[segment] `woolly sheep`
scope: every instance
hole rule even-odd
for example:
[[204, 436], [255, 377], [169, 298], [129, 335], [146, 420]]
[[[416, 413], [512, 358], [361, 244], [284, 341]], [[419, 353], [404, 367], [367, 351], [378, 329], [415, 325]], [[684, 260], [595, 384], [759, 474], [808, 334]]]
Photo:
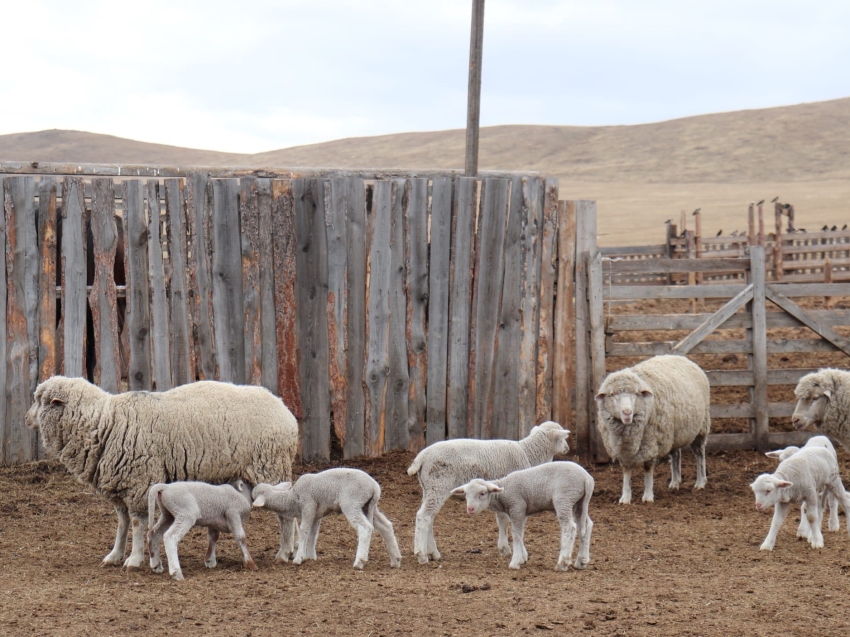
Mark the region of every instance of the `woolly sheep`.
[[643, 502], [654, 502], [653, 484], [654, 468], [659, 460], [669, 455], [671, 464], [670, 489], [678, 489], [681, 484], [681, 448], [689, 444], [696, 458], [697, 474], [695, 489], [703, 489], [707, 482], [706, 471], [705, 444], [710, 428], [710, 389], [708, 379], [701, 368], [683, 356], [667, 355], [652, 358], [632, 367], [608, 375], [597, 394], [598, 427], [609, 455], [623, 466], [623, 486], [620, 504], [631, 503], [631, 475], [634, 468], [642, 465], [644, 469], [644, 487]]
[[[828, 526], [829, 531], [838, 531], [840, 527], [839, 514], [839, 506], [838, 502], [833, 495], [827, 494], [830, 512]], [[812, 436], [805, 444], [804, 448], [815, 447], [823, 447], [828, 449], [835, 456], [837, 462], [837, 455], [834, 447], [828, 437], [824, 436]], [[775, 458], [781, 461], [786, 459], [801, 449], [796, 446], [790, 446], [783, 449], [765, 452], [767, 457]], [[797, 532], [798, 537], [810, 538], [811, 532], [806, 514], [805, 505], [801, 505], [801, 514], [800, 523]]]
[[[127, 532], [132, 518], [132, 551], [123, 566], [136, 570], [143, 562], [148, 490], [152, 483], [197, 480], [217, 485], [241, 479], [251, 484], [289, 479], [298, 441], [297, 422], [281, 400], [263, 388], [208, 381], [187, 384], [163, 393], [139, 391], [111, 395], [81, 378], [54, 376], [37, 386], [34, 403], [26, 415], [27, 426], [40, 431], [47, 454], [57, 458], [73, 475], [114, 505], [119, 522], [113, 550], [103, 559], [103, 565], [121, 565], [126, 548]], [[288, 539], [290, 554], [295, 549], [292, 523], [280, 531]]]
[[[242, 550], [244, 569], [253, 570], [257, 568], [248, 550], [243, 524], [251, 512], [251, 489], [241, 479], [233, 483], [214, 486], [203, 482], [176, 482], [168, 484], [160, 483], [151, 486], [148, 495], [148, 518], [149, 530], [147, 536], [150, 549], [150, 567], [154, 572], [161, 573], [163, 568], [160, 558], [160, 541], [164, 540], [165, 550], [168, 561], [169, 574], [176, 580], [184, 580], [178, 557], [177, 544], [194, 526], [207, 527], [208, 547], [205, 557], [205, 566], [213, 569], [217, 564], [215, 550], [219, 534], [223, 531], [232, 533]], [[158, 506], [162, 514], [154, 526], [155, 511]]]
[[796, 429], [801, 430], [813, 425], [818, 431], [835, 439], [850, 452], [850, 372], [836, 369], [823, 369], [819, 371], [807, 374], [800, 379], [795, 390], [795, 394], [798, 401], [792, 419], [792, 424]]
[[532, 428], [528, 436], [519, 441], [501, 440], [456, 439], [437, 442], [420, 451], [407, 471], [409, 475], [417, 475], [422, 489], [423, 501], [417, 513], [414, 537], [414, 554], [422, 565], [430, 559], [439, 560], [441, 556], [437, 549], [433, 529], [434, 520], [455, 487], [476, 478], [492, 480], [502, 477], [513, 471], [527, 468], [551, 461], [556, 454], [566, 454], [569, 450], [569, 432], [553, 421], [548, 421]]
[[553, 510], [561, 526], [561, 545], [556, 570], [567, 570], [571, 560], [577, 532], [580, 539], [579, 549], [573, 567], [583, 569], [590, 560], [590, 540], [593, 524], [588, 514], [589, 503], [594, 489], [594, 480], [586, 470], [572, 462], [553, 462], [513, 472], [498, 480], [490, 481], [477, 478], [453, 490], [452, 495], [465, 497], [468, 514], [474, 514], [488, 508], [496, 513], [499, 527], [498, 549], [502, 555], [508, 555], [507, 525], [510, 521], [513, 543], [513, 552], [509, 567], [517, 570], [529, 559], [524, 543], [524, 532], [527, 516]]
[[807, 522], [811, 531], [808, 539], [813, 548], [822, 548], [824, 544], [821, 530], [823, 510], [819, 493], [825, 491], [836, 497], [844, 509], [846, 517], [848, 513], [848, 496], [840, 479], [838, 471], [838, 465], [834, 455], [827, 448], [814, 446], [802, 449], [781, 462], [773, 474], [760, 474], [750, 486], [754, 493], [756, 509], [760, 511], [774, 505], [774, 514], [768, 535], [761, 546], [761, 550], [773, 550], [778, 532], [793, 502], [805, 502]]
[[332, 513], [342, 513], [357, 532], [358, 544], [354, 565], [358, 569], [362, 569], [367, 561], [373, 528], [377, 530], [383, 539], [390, 557], [390, 566], [397, 568], [401, 566], [401, 555], [390, 520], [377, 507], [381, 492], [379, 484], [365, 472], [349, 468], [333, 468], [318, 473], [302, 475], [294, 484], [287, 482], [276, 485], [260, 483], [253, 490], [253, 506], [265, 508], [284, 518], [301, 518], [300, 539], [294, 560], [294, 564], [300, 564], [306, 559], [317, 559], [316, 546], [321, 519]]

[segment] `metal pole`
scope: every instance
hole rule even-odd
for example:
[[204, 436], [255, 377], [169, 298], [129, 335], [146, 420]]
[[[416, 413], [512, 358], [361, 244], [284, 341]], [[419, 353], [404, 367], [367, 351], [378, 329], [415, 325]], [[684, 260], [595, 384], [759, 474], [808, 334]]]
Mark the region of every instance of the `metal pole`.
[[472, 7], [472, 13], [468, 91], [468, 110], [466, 134], [465, 176], [476, 176], [478, 171], [479, 126], [480, 114], [481, 74], [483, 43], [484, 0], [473, 0]]

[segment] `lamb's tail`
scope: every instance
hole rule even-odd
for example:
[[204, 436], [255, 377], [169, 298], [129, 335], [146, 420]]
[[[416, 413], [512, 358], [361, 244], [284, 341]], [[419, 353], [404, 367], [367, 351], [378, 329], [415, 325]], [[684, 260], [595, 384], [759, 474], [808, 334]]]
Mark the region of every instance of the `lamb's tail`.
[[424, 459], [424, 451], [418, 454], [415, 458], [413, 462], [410, 466], [407, 471], [408, 475], [412, 476], [418, 473], [423, 463]]
[[148, 493], [148, 528], [152, 530], [155, 520], [155, 514], [158, 501], [161, 509], [161, 501], [161, 492], [166, 485], [163, 483], [158, 483], [150, 486]]

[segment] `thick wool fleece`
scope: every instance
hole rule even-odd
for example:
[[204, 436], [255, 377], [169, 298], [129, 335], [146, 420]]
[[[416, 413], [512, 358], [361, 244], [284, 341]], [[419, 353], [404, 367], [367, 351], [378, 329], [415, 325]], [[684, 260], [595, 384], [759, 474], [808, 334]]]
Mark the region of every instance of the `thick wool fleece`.
[[806, 375], [799, 381], [795, 391], [795, 395], [799, 402], [797, 407], [798, 411], [804, 401], [810, 401], [812, 397], [822, 395], [824, 390], [829, 390], [832, 394], [827, 403], [819, 423], [815, 424], [818, 431], [839, 441], [844, 448], [850, 450], [850, 372], [836, 369], [824, 369]]

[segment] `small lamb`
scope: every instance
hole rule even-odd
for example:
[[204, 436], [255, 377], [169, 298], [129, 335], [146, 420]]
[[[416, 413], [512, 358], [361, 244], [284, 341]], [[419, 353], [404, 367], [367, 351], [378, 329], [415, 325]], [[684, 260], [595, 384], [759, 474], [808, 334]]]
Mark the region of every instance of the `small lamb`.
[[781, 462], [773, 474], [760, 474], [750, 486], [755, 494], [756, 509], [760, 511], [770, 506], [774, 506], [774, 513], [769, 533], [761, 546], [761, 550], [773, 550], [778, 532], [789, 510], [791, 502], [801, 502], [805, 504], [805, 513], [810, 530], [809, 542], [813, 548], [822, 548], [824, 544], [821, 530], [823, 510], [819, 494], [823, 491], [836, 497], [848, 516], [848, 496], [839, 476], [837, 460], [828, 448], [815, 447], [805, 447]]
[[[253, 570], [258, 569], [248, 551], [243, 524], [251, 512], [251, 496], [249, 487], [242, 479], [229, 484], [213, 485], [202, 482], [176, 482], [168, 484], [158, 483], [151, 486], [148, 495], [148, 518], [149, 530], [147, 536], [150, 549], [150, 567], [154, 572], [161, 573], [163, 569], [159, 551], [160, 542], [163, 537], [170, 575], [176, 580], [184, 580], [179, 561], [177, 547], [179, 541], [195, 526], [207, 527], [209, 544], [205, 557], [205, 565], [209, 568], [216, 567], [215, 545], [221, 531], [231, 532], [242, 550], [244, 569]], [[162, 513], [154, 526], [155, 510], [158, 505]]]
[[[828, 529], [833, 532], [838, 531], [840, 527], [839, 514], [839, 504], [835, 497], [831, 494], [827, 494], [830, 512], [828, 524]], [[815, 447], [823, 447], [829, 449], [833, 455], [837, 458], [837, 454], [833, 445], [827, 436], [812, 436], [806, 443], [804, 448]], [[794, 446], [790, 446], [783, 449], [766, 452], [766, 457], [776, 458], [781, 461], [786, 459], [800, 450], [800, 447]], [[805, 510], [805, 505], [801, 505], [801, 517], [797, 532], [798, 537], [809, 539], [811, 532]]]
[[588, 514], [589, 503], [594, 489], [594, 481], [588, 472], [576, 463], [559, 461], [544, 464], [513, 472], [498, 480], [488, 481], [477, 478], [453, 490], [452, 496], [465, 496], [468, 514], [475, 514], [486, 508], [496, 512], [499, 529], [498, 545], [500, 553], [505, 556], [510, 553], [507, 538], [507, 524], [510, 520], [513, 542], [513, 552], [509, 567], [517, 570], [529, 559], [524, 543], [524, 532], [527, 516], [546, 511], [554, 511], [561, 527], [561, 547], [556, 569], [560, 571], [567, 570], [571, 559], [577, 532], [580, 539], [579, 549], [573, 567], [583, 569], [590, 560], [590, 542], [593, 523]]
[[401, 555], [390, 520], [377, 507], [381, 492], [379, 484], [365, 472], [349, 468], [333, 468], [318, 473], [302, 475], [295, 483], [284, 482], [274, 486], [266, 483], [258, 484], [253, 491], [253, 506], [265, 508], [276, 513], [281, 518], [301, 518], [300, 539], [294, 560], [294, 564], [300, 564], [306, 559], [317, 559], [316, 546], [321, 519], [332, 513], [343, 513], [358, 535], [358, 545], [353, 568], [362, 569], [367, 561], [373, 527], [382, 536], [390, 557], [390, 566], [396, 568], [401, 566]]

